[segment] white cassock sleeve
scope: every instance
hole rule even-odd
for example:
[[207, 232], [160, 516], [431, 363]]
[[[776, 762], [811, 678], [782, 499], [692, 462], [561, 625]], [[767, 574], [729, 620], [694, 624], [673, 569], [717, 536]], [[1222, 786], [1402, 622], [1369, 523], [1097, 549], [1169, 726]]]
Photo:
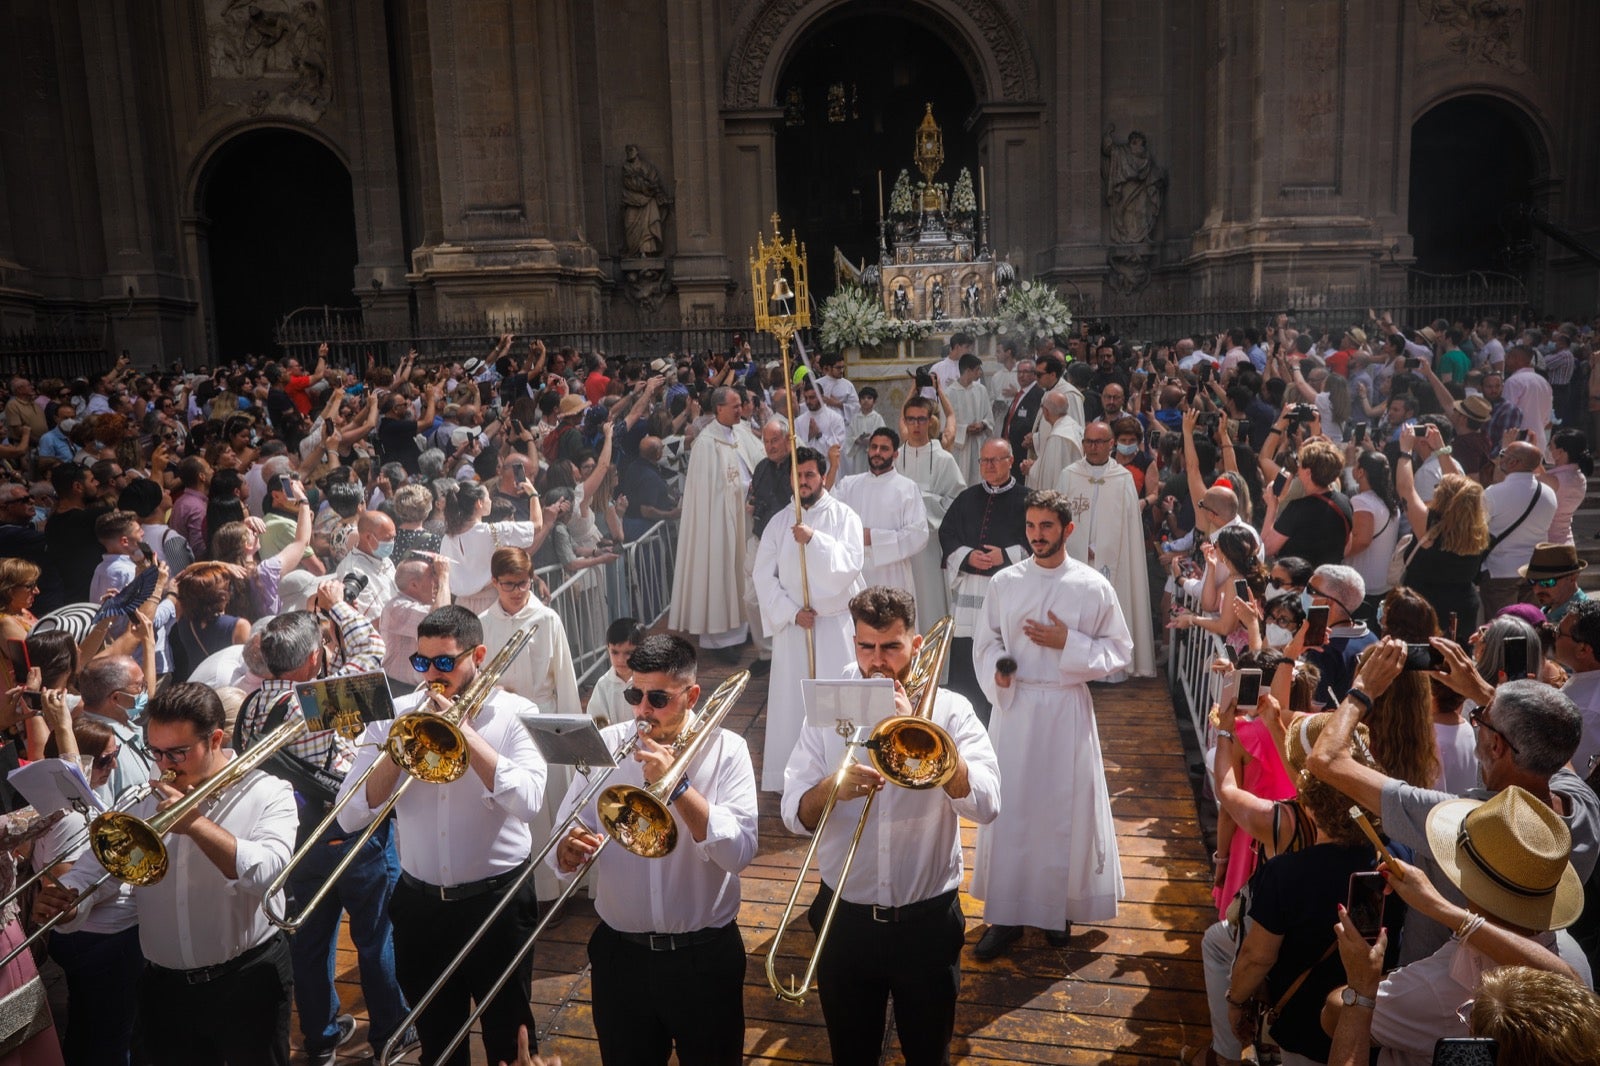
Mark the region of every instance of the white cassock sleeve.
[[874, 566], [884, 566], [913, 556], [922, 551], [929, 538], [926, 510], [920, 490], [900, 494], [895, 502], [894, 526], [890, 528], [871, 528], [872, 544], [866, 549]]
[[993, 587], [985, 598], [974, 628], [973, 643], [974, 668], [981, 690], [992, 706], [1003, 710], [1008, 708], [1016, 689], [1015, 677], [1010, 686], [1003, 688], [995, 683], [996, 666], [999, 660], [1007, 655], [999, 597], [993, 595]]
[[[1099, 680], [1128, 668], [1132, 663], [1134, 644], [1111, 585], [1102, 581], [1093, 587], [1073, 588], [1075, 594], [1082, 593], [1086, 602], [1083, 614], [1086, 623], [1068, 631], [1066, 642], [1058, 658], [1060, 681], [1069, 684], [1080, 684]], [[1098, 602], [1091, 607], [1090, 600]]]
[[752, 574], [762, 615], [763, 625], [769, 634], [775, 635], [795, 624], [795, 617], [802, 605], [787, 593], [779, 577], [780, 552], [786, 537], [792, 541], [793, 509], [792, 500], [783, 510], [772, 516], [760, 540]]
[[860, 576], [864, 563], [864, 550], [860, 519], [853, 511], [841, 503], [836, 503], [836, 509], [843, 514], [835, 533], [828, 533], [814, 527], [811, 541], [804, 547], [807, 553], [808, 579], [812, 586], [813, 598], [836, 596], [846, 591]]

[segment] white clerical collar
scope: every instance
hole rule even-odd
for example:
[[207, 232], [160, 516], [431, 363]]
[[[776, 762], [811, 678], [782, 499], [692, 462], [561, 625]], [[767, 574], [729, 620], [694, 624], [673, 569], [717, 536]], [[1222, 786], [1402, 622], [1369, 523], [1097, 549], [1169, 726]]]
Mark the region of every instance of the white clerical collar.
[[986, 481], [981, 482], [985, 492], [990, 495], [996, 495], [1001, 494], [1010, 490], [1016, 485], [1016, 480], [1014, 476], [1009, 478], [1003, 485], [997, 487], [990, 484]]

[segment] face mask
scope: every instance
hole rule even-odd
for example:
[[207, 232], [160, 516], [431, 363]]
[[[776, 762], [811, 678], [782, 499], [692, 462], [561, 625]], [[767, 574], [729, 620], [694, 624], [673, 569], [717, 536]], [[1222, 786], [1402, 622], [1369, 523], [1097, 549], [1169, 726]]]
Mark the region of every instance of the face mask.
[[1381, 631], [1383, 627], [1385, 616], [1384, 605], [1380, 602], [1375, 615], [1377, 627]]
[[1300, 599], [1302, 608], [1308, 615], [1313, 605], [1313, 596], [1309, 590], [1303, 590], [1300, 594]]
[[1124, 456], [1133, 456], [1139, 451], [1137, 443], [1118, 443], [1116, 446], [1117, 453]]
[[391, 557], [394, 549], [394, 540], [389, 541], [382, 541], [378, 543], [373, 554], [380, 559], [387, 559]]
[[140, 692], [136, 698], [132, 707], [128, 712], [129, 721], [137, 722], [142, 718], [148, 701], [148, 694], [145, 692]]
[[50, 516], [50, 512], [42, 507], [36, 507], [34, 510], [34, 518], [35, 524], [42, 527], [47, 521]]
[[1266, 643], [1274, 647], [1285, 647], [1293, 638], [1294, 632], [1274, 624], [1268, 622], [1264, 635]]

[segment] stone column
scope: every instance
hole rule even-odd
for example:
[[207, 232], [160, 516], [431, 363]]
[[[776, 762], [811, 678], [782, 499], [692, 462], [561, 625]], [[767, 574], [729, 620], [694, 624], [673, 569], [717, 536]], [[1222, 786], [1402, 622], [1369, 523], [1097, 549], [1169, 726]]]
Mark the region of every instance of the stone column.
[[[725, 112], [723, 116], [722, 169], [728, 192], [721, 205], [731, 264], [730, 271], [737, 287], [729, 303], [730, 313], [739, 315], [752, 314], [748, 259], [758, 235], [771, 233], [770, 215], [777, 210], [775, 146], [777, 125], [783, 116], [780, 108], [754, 108], [745, 110]], [[812, 270], [819, 268], [813, 261]]]
[[680, 314], [685, 317], [721, 313], [726, 301], [730, 261], [739, 242], [726, 240], [721, 208], [723, 177], [715, 148], [719, 132], [718, 5], [710, 0], [679, 0], [666, 4], [667, 54], [669, 58], [672, 148], [676, 194], [672, 223], [677, 243], [672, 262], [672, 279], [677, 291]]

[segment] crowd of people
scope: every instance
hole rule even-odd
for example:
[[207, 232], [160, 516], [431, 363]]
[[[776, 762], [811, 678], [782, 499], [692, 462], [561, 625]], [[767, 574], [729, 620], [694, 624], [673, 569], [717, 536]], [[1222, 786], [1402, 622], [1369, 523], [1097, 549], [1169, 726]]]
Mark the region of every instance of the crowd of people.
[[[744, 1050], [739, 872], [755, 858], [757, 795], [771, 792], [791, 833], [815, 833], [832, 794], [842, 811], [822, 832], [814, 928], [836, 904], [818, 992], [835, 1062], [878, 1062], [890, 997], [907, 1062], [944, 1062], [954, 1031], [964, 939], [960, 818], [980, 826], [970, 892], [985, 905], [976, 961], [1001, 958], [1034, 927], [1052, 947], [1115, 915], [1123, 886], [1091, 687], [1156, 675], [1164, 649], [1205, 640], [1228, 679], [1204, 735], [1218, 817], [1214, 924], [1203, 944], [1215, 1063], [1271, 1042], [1294, 1062], [1428, 1062], [1437, 1038], [1493, 1036], [1521, 1062], [1562, 1062], [1600, 1037], [1590, 974], [1600, 947], [1600, 904], [1588, 905], [1600, 807], [1588, 779], [1600, 746], [1600, 607], [1583, 593], [1572, 519], [1586, 493], [1600, 376], [1590, 372], [1595, 323], [1438, 322], [1402, 329], [1386, 313], [1340, 331], [1301, 330], [1289, 319], [1161, 344], [1133, 345], [1090, 325], [1031, 346], [955, 333], [938, 362], [858, 388], [837, 354], [789, 376], [740, 340], [705, 356], [621, 360], [502, 337], [485, 359], [353, 366], [253, 359], [202, 373], [141, 373], [126, 360], [91, 380], [10, 381], [0, 450], [0, 631], [7, 769], [60, 758], [79, 768], [98, 802], [153, 816], [302, 714], [298, 685], [353, 674], [385, 678], [395, 713], [448, 708], [515, 633], [533, 635], [463, 732], [470, 770], [453, 782], [414, 788], [385, 749], [393, 715], [353, 735], [320, 720], [169, 833], [167, 876], [142, 888], [106, 879], [79, 810], [40, 815], [7, 783], [9, 863], [50, 864], [45, 887], [5, 899], [1, 993], [39, 987], [26, 930], [55, 921], [44, 950], [66, 975], [67, 1016], [54, 1020], [40, 994], [5, 1042], [31, 1063], [288, 1062], [292, 1002], [310, 1062], [331, 1062], [357, 1029], [331, 981], [341, 920], [357, 950], [372, 1053], [416, 1043], [437, 1062], [477, 1001], [489, 1062], [529, 1060], [531, 956], [512, 959], [562, 887], [583, 872], [601, 920], [590, 943], [596, 1035], [606, 1062], [738, 1062]], [[659, 860], [608, 847], [584, 776], [544, 762], [522, 719], [588, 712], [612, 749], [638, 737], [615, 780], [644, 787], [682, 771], [670, 804], [686, 843]], [[900, 789], [864, 760], [835, 776], [850, 736], [812, 723], [803, 679], [890, 677], [897, 714], [923, 707], [955, 750], [939, 788]], [[741, 737], [721, 730], [688, 768], [674, 767], [709, 659], [746, 667], [767, 690], [760, 771]], [[648, 633], [621, 555], [663, 522], [677, 545], [664, 633]], [[585, 701], [566, 621], [548, 602], [563, 584], [609, 621], [606, 665]], [[930, 625], [952, 619], [936, 696], [912, 686]], [[342, 862], [338, 885], [287, 937], [265, 915], [304, 903]], [[1342, 909], [1372, 874], [1382, 882], [1382, 933]], [[640, 979], [702, 989], [692, 1008], [639, 1003]], [[487, 931], [447, 983], [433, 984], [478, 929]], [[268, 891], [298, 850], [286, 905]], [[864, 809], [863, 846], [847, 870], [844, 854]], [[1365, 810], [1382, 853], [1348, 814]]]

